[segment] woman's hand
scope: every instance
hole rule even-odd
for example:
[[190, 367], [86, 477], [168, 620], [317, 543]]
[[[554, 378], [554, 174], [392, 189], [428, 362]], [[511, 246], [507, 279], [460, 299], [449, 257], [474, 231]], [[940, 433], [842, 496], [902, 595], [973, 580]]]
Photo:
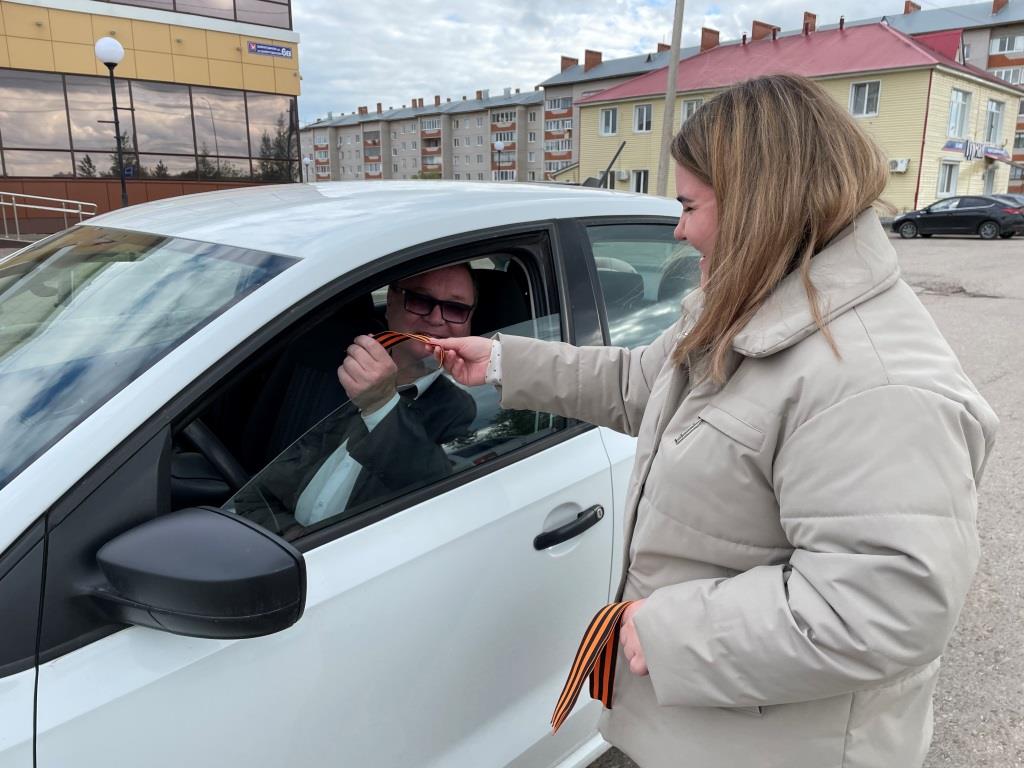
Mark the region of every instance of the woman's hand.
[[649, 672], [633, 619], [634, 614], [643, 607], [645, 600], [638, 600], [629, 604], [623, 613], [619, 638], [625, 656], [629, 663], [629, 668], [632, 673], [641, 676], [647, 676]]
[[433, 339], [434, 355], [438, 362], [460, 383], [466, 386], [475, 386], [484, 384], [487, 367], [490, 359], [492, 340], [480, 337], [459, 337], [455, 338]]

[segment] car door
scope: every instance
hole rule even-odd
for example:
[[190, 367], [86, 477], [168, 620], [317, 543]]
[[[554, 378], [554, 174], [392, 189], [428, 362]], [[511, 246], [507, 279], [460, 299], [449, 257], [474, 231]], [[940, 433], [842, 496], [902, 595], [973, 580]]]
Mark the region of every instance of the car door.
[[[357, 517], [329, 518], [292, 541], [304, 553], [308, 585], [305, 613], [293, 627], [268, 637], [227, 641], [184, 637], [138, 627], [116, 630], [98, 619], [63, 648], [58, 641], [62, 624], [87, 621], [92, 609], [72, 580], [80, 575], [74, 566], [93, 556], [92, 522], [138, 506], [160, 505], [173, 435], [163, 429], [138, 446], [76, 507], [61, 513], [49, 539], [51, 554], [43, 629], [44, 661], [39, 668], [37, 766], [145, 765], [150, 766], [293, 765], [421, 766], [548, 765], [595, 738], [597, 702], [583, 701], [556, 737], [547, 722], [584, 627], [607, 598], [611, 576], [613, 493], [607, 455], [598, 430], [551, 415], [500, 411], [493, 386], [471, 391], [477, 414], [472, 435], [446, 447], [454, 468], [452, 474], [367, 505]], [[530, 316], [510, 331], [571, 340], [572, 318], [565, 316], [567, 273], [556, 269], [548, 230], [491, 236], [484, 248], [520, 246], [514, 258], [528, 263]], [[381, 285], [437, 256], [417, 253], [379, 279]], [[540, 534], [568, 530], [554, 546], [535, 541]], [[396, 463], [410, 462], [396, 442], [388, 459]], [[202, 412], [202, 402], [181, 409]]]
[[[641, 347], [653, 341], [659, 334], [678, 320], [683, 297], [700, 285], [699, 253], [687, 243], [676, 241], [674, 234], [676, 219], [653, 218], [645, 220], [593, 219], [580, 224], [576, 234], [595, 281], [600, 299], [599, 311], [603, 334], [603, 343], [631, 348]], [[603, 427], [600, 431], [611, 461], [617, 517], [621, 519], [636, 446], [636, 438]], [[621, 568], [621, 546], [617, 546], [615, 570]]]
[[969, 196], [961, 199], [957, 209], [957, 213], [959, 221], [959, 231], [965, 234], [976, 234], [980, 225], [985, 221], [996, 219], [993, 201], [986, 198]]
[[961, 225], [957, 218], [957, 207], [961, 198], [948, 198], [935, 203], [923, 210], [917, 221], [920, 234], [944, 234], [959, 233]]

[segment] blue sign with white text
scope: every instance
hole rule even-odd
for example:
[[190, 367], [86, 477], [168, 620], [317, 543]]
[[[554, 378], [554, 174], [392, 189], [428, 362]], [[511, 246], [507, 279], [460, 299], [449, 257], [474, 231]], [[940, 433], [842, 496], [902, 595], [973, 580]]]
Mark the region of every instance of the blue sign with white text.
[[247, 43], [247, 49], [250, 54], [265, 55], [287, 58], [293, 58], [293, 49], [285, 46], [279, 46], [249, 41]]

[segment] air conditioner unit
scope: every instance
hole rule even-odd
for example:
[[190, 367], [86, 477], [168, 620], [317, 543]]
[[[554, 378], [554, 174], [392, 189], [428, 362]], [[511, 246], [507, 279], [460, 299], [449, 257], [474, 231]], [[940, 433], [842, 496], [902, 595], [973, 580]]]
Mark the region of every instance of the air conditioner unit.
[[891, 159], [889, 162], [889, 171], [895, 173], [905, 173], [908, 169], [910, 159]]
[[618, 181], [624, 182], [630, 180], [630, 175], [629, 171], [624, 170], [620, 170], [616, 172], [616, 177]]

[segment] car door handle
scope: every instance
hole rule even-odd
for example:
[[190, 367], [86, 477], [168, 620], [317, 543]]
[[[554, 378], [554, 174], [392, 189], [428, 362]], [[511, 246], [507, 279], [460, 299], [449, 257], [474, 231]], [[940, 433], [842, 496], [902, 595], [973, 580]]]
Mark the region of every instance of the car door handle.
[[547, 549], [577, 536], [600, 521], [604, 515], [603, 505], [595, 505], [579, 513], [576, 518], [568, 523], [538, 535], [534, 540], [534, 548], [539, 551]]

